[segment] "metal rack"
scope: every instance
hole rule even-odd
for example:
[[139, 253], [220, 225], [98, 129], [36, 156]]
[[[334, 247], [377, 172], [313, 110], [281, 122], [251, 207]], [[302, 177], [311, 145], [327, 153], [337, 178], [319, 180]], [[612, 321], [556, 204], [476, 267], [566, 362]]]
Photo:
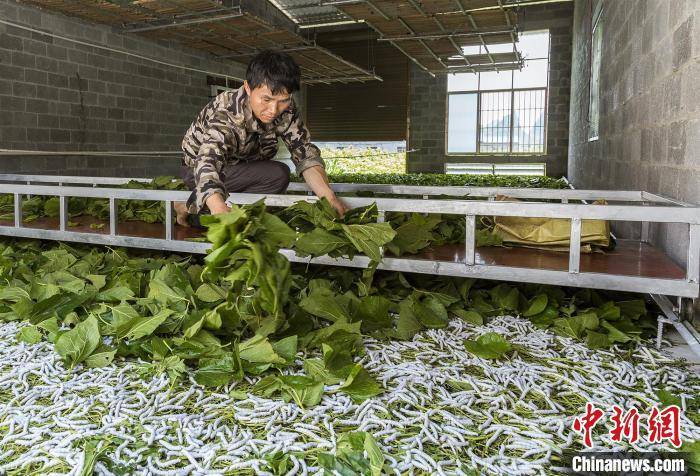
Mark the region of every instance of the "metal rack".
[[21, 0], [24, 3], [90, 21], [110, 25], [123, 33], [143, 36], [153, 40], [172, 40], [193, 48], [210, 53], [221, 59], [247, 60], [252, 54], [270, 48], [289, 52], [301, 68], [302, 83], [311, 84], [324, 84], [375, 81], [381, 81], [381, 77], [369, 70], [347, 60], [301, 35], [295, 24], [284, 15], [259, 0], [241, 0], [221, 2], [217, 0], [161, 0], [157, 2], [135, 2], [110, 0], [106, 2], [78, 2], [62, 0]]
[[[694, 298], [700, 296], [700, 207], [656, 194], [640, 191], [510, 188], [486, 187], [446, 187], [370, 184], [331, 184], [336, 193], [364, 191], [412, 196], [407, 198], [343, 197], [350, 207], [366, 206], [376, 202], [381, 222], [387, 212], [410, 212], [460, 215], [465, 217], [466, 239], [457, 259], [443, 260], [422, 256], [384, 257], [377, 269], [460, 277], [465, 277], [646, 293], [650, 294], [666, 314], [659, 319], [660, 335], [664, 324], [673, 324], [700, 355], [700, 344], [692, 328], [678, 317], [683, 300], [676, 308], [667, 297]], [[14, 224], [0, 226], [0, 235], [18, 237], [154, 249], [190, 253], [206, 253], [211, 244], [176, 239], [173, 222], [172, 202], [188, 200], [190, 192], [115, 188], [107, 187], [140, 179], [0, 174], [4, 192], [14, 195]], [[645, 276], [605, 272], [590, 272], [581, 268], [581, 224], [586, 219], [651, 223], [682, 223], [688, 225], [687, 269], [682, 277]], [[476, 259], [475, 233], [477, 216], [547, 217], [571, 220], [571, 235], [567, 266], [565, 270], [484, 264]], [[121, 235], [117, 231], [117, 200], [135, 200], [164, 201], [166, 213], [164, 238], [157, 238]], [[108, 198], [110, 205], [109, 230], [104, 233], [75, 232], [67, 229], [69, 197]], [[25, 195], [58, 196], [60, 203], [58, 230], [26, 227], [22, 222], [22, 200]], [[287, 207], [301, 200], [316, 201], [304, 183], [292, 183], [288, 190], [299, 195], [230, 194], [228, 201], [237, 204], [250, 204], [262, 199], [270, 207]], [[291, 249], [281, 249], [281, 253], [294, 262], [364, 268], [370, 264], [370, 258], [360, 255], [352, 259], [331, 257], [301, 258]], [[600, 200], [619, 203], [601, 205], [570, 202]], [[497, 195], [506, 195], [526, 201], [495, 201]], [[648, 238], [648, 226], [643, 226], [642, 243]], [[443, 199], [430, 198], [439, 196], [458, 197]]]

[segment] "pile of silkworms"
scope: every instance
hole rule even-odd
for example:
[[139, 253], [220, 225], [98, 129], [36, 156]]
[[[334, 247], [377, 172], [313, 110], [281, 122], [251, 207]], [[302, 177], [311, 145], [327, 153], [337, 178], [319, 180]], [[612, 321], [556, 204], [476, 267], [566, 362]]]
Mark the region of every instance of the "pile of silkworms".
[[[320, 404], [304, 410], [292, 402], [258, 397], [251, 392], [255, 377], [213, 390], [198, 386], [189, 376], [173, 384], [166, 375], [143, 375], [143, 361], [121, 361], [104, 368], [66, 370], [49, 342], [28, 345], [15, 339], [21, 323], [0, 324], [0, 474], [77, 474], [92, 466], [98, 475], [132, 473], [160, 475], [273, 474], [271, 460], [282, 453], [288, 456], [287, 474], [323, 474], [316, 456], [321, 452], [334, 453], [339, 436], [350, 431], [370, 431], [385, 456], [385, 471], [394, 473], [467, 474], [471, 472], [515, 475], [552, 473], [564, 449], [581, 449], [582, 436], [570, 428], [575, 417], [582, 415], [589, 400], [607, 413], [607, 423], [599, 423], [593, 436], [594, 449], [672, 449], [668, 443], [615, 443], [610, 436], [610, 406], [636, 407], [643, 416], [659, 400], [655, 393], [661, 388], [681, 397], [682, 407], [700, 392], [700, 384], [689, 369], [652, 348], [640, 345], [629, 354], [617, 349], [592, 351], [584, 344], [538, 329], [519, 317], [501, 316], [480, 327], [454, 319], [446, 329], [422, 331], [411, 341], [365, 341], [367, 351], [360, 361], [385, 388], [383, 395], [358, 403], [329, 385]], [[514, 346], [514, 353], [497, 360], [484, 360], [465, 351], [464, 341], [490, 331], [500, 333]], [[685, 441], [700, 440], [700, 428], [683, 413], [681, 417], [681, 438]], [[289, 372], [301, 373], [302, 358]]]

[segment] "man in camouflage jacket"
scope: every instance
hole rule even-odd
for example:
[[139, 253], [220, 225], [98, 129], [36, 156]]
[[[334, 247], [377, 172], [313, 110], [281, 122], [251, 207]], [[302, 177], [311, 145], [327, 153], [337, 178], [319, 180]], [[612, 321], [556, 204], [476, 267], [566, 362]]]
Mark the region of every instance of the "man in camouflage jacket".
[[319, 149], [310, 142], [310, 136], [291, 94], [299, 89], [300, 70], [292, 58], [284, 53], [265, 51], [253, 58], [248, 66], [244, 84], [239, 90], [222, 92], [201, 111], [184, 136], [182, 147], [184, 153], [182, 175], [192, 194], [186, 203], [175, 203], [178, 224], [188, 225], [189, 217], [208, 212], [215, 214], [230, 211], [225, 201], [229, 193], [241, 192], [278, 194], [286, 191], [289, 181], [289, 169], [284, 163], [270, 160], [277, 154], [277, 138], [281, 137], [290, 152], [298, 174], [302, 177], [317, 196], [326, 198], [341, 216], [347, 211], [346, 205], [338, 199], [330, 187]]

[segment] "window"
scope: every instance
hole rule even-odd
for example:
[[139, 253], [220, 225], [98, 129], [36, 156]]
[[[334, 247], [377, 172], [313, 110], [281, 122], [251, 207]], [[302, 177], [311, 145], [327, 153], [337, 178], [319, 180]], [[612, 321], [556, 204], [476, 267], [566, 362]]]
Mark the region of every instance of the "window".
[[[541, 154], [545, 153], [546, 127], [546, 109], [549, 63], [550, 33], [546, 30], [522, 33], [517, 48], [523, 53], [524, 63], [522, 70], [474, 73], [448, 74], [447, 155], [482, 154], [486, 155], [503, 154]], [[512, 44], [488, 45], [489, 52], [512, 51]], [[465, 54], [481, 54], [486, 53], [482, 46], [464, 47]]]
[[489, 175], [546, 176], [546, 163], [505, 164], [483, 163], [445, 163], [445, 174]]
[[602, 43], [602, 29], [600, 20], [602, 11], [602, 1], [595, 2], [592, 10], [591, 25], [591, 61], [589, 83], [589, 90], [590, 94], [589, 101], [589, 141], [597, 140], [599, 133], [600, 99], [600, 78]]

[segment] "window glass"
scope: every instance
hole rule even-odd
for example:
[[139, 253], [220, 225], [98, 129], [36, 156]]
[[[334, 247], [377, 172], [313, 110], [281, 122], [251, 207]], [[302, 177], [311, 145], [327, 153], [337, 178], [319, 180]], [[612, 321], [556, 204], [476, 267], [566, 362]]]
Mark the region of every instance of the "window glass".
[[448, 91], [469, 91], [478, 89], [478, 73], [458, 73], [454, 74], [448, 74]]
[[549, 38], [550, 36], [548, 30], [543, 31], [525, 32], [520, 35], [519, 40], [517, 44], [517, 48], [522, 54], [525, 59], [548, 58], [549, 54], [549, 49], [550, 43]]
[[476, 131], [477, 127], [476, 123], [477, 113], [477, 93], [469, 94], [453, 94], [449, 96], [448, 119], [448, 153], [472, 153], [476, 152]]
[[525, 61], [525, 64], [522, 70], [513, 72], [513, 89], [527, 88], [547, 87], [548, 81], [548, 59], [543, 59], [541, 60], [535, 60]]
[[502, 92], [481, 93], [481, 101], [479, 114], [480, 126], [480, 153], [497, 153], [508, 152], [510, 148], [511, 112], [511, 91], [506, 91]]
[[508, 89], [512, 89], [512, 71], [489, 71], [491, 72], [480, 73], [480, 90], [487, 90]]

